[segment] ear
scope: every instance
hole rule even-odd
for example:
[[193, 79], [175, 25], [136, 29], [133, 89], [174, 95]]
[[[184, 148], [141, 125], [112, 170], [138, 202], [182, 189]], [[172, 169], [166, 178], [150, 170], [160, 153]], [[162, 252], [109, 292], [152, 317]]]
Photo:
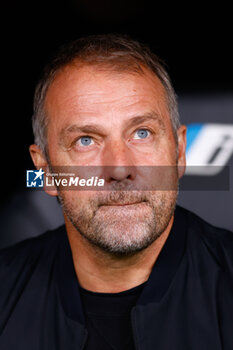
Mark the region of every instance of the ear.
[[186, 148], [186, 131], [187, 129], [185, 125], [181, 125], [177, 132], [178, 140], [178, 148], [177, 161], [179, 178], [180, 178], [184, 175], [186, 167], [186, 158], [185, 154]]
[[36, 144], [32, 144], [31, 146], [30, 144], [29, 150], [32, 160], [34, 164], [37, 169], [42, 168], [46, 168], [48, 164], [47, 160], [44, 155], [40, 148]]
[[[32, 144], [31, 146], [30, 144], [29, 150], [32, 160], [36, 168], [38, 169], [42, 168], [45, 173], [49, 172], [49, 165], [47, 160], [44, 154], [41, 150], [36, 144]], [[44, 191], [51, 196], [58, 196], [58, 194], [57, 189], [52, 188], [50, 189], [45, 186], [44, 187]]]

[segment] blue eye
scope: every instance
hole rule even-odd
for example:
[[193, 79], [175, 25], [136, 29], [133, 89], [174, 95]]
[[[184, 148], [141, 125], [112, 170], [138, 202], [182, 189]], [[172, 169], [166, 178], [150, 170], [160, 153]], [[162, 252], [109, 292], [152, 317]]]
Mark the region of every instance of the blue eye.
[[144, 139], [148, 137], [150, 133], [149, 130], [145, 129], [138, 129], [135, 134], [135, 137], [133, 138], [138, 139]]
[[78, 141], [81, 147], [82, 146], [88, 146], [92, 144], [93, 144], [93, 142], [92, 137], [88, 136], [83, 136], [81, 137], [80, 137]]

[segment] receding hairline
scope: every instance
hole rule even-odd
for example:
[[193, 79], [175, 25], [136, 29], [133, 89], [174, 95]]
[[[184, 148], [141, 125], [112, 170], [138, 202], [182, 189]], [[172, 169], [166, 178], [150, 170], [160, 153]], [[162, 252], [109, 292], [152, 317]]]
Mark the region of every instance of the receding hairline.
[[132, 58], [132, 61], [118, 61], [117, 58], [113, 61], [96, 61], [95, 59], [87, 61], [78, 57], [72, 60], [72, 61], [65, 64], [60, 67], [56, 70], [51, 78], [47, 82], [47, 86], [44, 94], [46, 97], [47, 92], [50, 87], [58, 77], [66, 71], [73, 68], [77, 70], [81, 70], [85, 68], [91, 67], [95, 67], [97, 71], [105, 73], [128, 74], [133, 74], [146, 75], [146, 73], [150, 73], [150, 74], [158, 79], [164, 88], [166, 94], [166, 88], [163, 83], [158, 74], [157, 74], [149, 67], [142, 62], [137, 61]]
[[99, 62], [93, 61], [87, 62], [84, 60], [80, 60], [79, 58], [75, 58], [70, 62], [59, 68], [55, 73], [53, 77], [49, 82], [46, 90], [44, 94], [44, 111], [46, 115], [47, 122], [49, 122], [49, 117], [48, 112], [46, 106], [48, 93], [51, 88], [56, 81], [62, 75], [70, 70], [75, 69], [76, 71], [80, 70], [80, 71], [86, 68], [96, 68], [96, 71], [107, 75], [110, 74], [136, 75], [142, 76], [149, 76], [156, 79], [160, 83], [163, 93], [164, 101], [166, 106], [169, 113], [168, 100], [168, 96], [166, 88], [158, 75], [147, 66], [140, 62], [136, 62], [132, 61], [135, 65], [124, 64], [120, 64], [116, 61], [115, 65], [112, 64], [112, 62]]

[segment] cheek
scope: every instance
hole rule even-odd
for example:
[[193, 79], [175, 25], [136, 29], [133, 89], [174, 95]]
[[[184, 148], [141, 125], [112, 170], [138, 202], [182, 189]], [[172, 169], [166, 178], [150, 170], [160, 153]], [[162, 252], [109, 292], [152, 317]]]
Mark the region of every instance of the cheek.
[[163, 143], [161, 146], [161, 162], [163, 162], [165, 166], [166, 165], [176, 165], [177, 163], [177, 143], [175, 139], [175, 137], [170, 127], [169, 132], [165, 138], [164, 136]]
[[144, 164], [147, 165], [163, 166], [174, 165], [176, 164], [176, 146], [174, 142], [169, 142], [169, 140], [165, 139], [160, 142], [160, 143], [156, 145], [148, 151], [142, 154], [137, 155], [138, 163]]
[[72, 210], [73, 211], [82, 211], [84, 208], [87, 213], [92, 208], [96, 208], [96, 202], [97, 194], [95, 191], [83, 190], [69, 190], [65, 191], [61, 191], [59, 194], [60, 199], [61, 198], [64, 209], [68, 208]]
[[53, 166], [67, 166], [67, 167], [72, 165], [72, 163], [70, 159], [69, 154], [68, 152], [62, 149], [56, 141], [51, 141], [53, 140], [52, 137], [50, 141], [48, 144], [48, 152], [50, 161]]

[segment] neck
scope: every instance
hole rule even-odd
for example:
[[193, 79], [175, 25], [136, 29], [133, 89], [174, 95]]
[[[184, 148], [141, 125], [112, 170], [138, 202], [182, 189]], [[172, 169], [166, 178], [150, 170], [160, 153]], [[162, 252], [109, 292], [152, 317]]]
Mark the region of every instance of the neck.
[[74, 227], [65, 215], [66, 228], [71, 249], [75, 271], [80, 285], [84, 288], [93, 292], [110, 293], [117, 293], [134, 287], [147, 281], [154, 265], [168, 237], [174, 220], [174, 215], [171, 219], [166, 229], [150, 246], [143, 250], [130, 256], [115, 256], [103, 251], [99, 248], [94, 246], [85, 239]]

